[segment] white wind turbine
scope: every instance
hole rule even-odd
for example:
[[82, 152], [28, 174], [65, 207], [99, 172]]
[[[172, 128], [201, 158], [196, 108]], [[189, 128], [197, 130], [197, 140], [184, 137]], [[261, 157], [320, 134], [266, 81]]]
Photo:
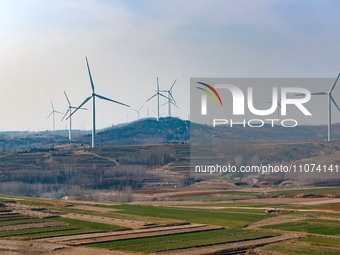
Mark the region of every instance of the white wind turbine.
[[55, 110], [53, 104], [51, 100], [52, 112], [46, 117], [49, 118], [52, 114], [53, 116], [53, 131], [55, 131], [55, 113], [63, 114], [60, 112]]
[[331, 117], [331, 110], [332, 102], [333, 102], [337, 109], [340, 111], [340, 109], [332, 95], [332, 93], [335, 87], [340, 76], [340, 72], [329, 92], [315, 92], [310, 94], [313, 95], [327, 95], [328, 97], [328, 141], [331, 141], [331, 126], [332, 122]]
[[[168, 94], [168, 117], [171, 117], [171, 105], [172, 103], [175, 107], [179, 108], [176, 104], [176, 102], [171, 92], [172, 92], [172, 88], [173, 88], [177, 80], [177, 78], [173, 83], [169, 90], [160, 90], [160, 92], [167, 92]], [[163, 105], [165, 105], [164, 103]]]
[[[77, 107], [72, 106], [68, 97], [65, 91], [64, 90], [64, 94], [69, 105], [69, 109], [67, 110], [65, 114], [61, 120], [61, 121], [65, 118], [68, 113], [70, 113], [71, 116], [72, 115], [72, 109], [76, 109]], [[69, 140], [71, 140], [72, 124], [71, 117], [70, 115], [69, 119]], [[88, 110], [85, 108], [80, 108], [80, 109], [84, 110]]]
[[140, 111], [144, 106], [145, 105], [141, 106], [138, 110], [136, 109], [131, 109], [131, 110], [136, 112], [137, 114], [137, 120], [140, 119], [140, 112], [139, 114]]
[[[278, 105], [277, 109], [277, 113], [278, 125], [279, 125], [280, 118], [281, 104], [281, 97], [277, 103], [277, 107]], [[266, 103], [271, 103], [271, 104], [274, 102], [268, 102]]]
[[[164, 115], [166, 113], [163, 112], [161, 113], [159, 113], [159, 115], [160, 117]], [[157, 117], [157, 113], [153, 110], [152, 111]]]
[[131, 106], [125, 104], [108, 98], [95, 93], [95, 89], [91, 74], [89, 66], [87, 56], [86, 58], [86, 62], [90, 80], [92, 91], [92, 95], [86, 98], [81, 105], [76, 108], [75, 110], [67, 119], [71, 117], [71, 115], [72, 115], [86, 103], [91, 99], [92, 99], [93, 106], [92, 107], [92, 126], [92, 148], [96, 147], [95, 146], [95, 136], [96, 132], [95, 119], [95, 99], [97, 96], [100, 100], [101, 99], [109, 101], [122, 105], [129, 107]]
[[[310, 94], [313, 95], [327, 95], [328, 97], [328, 136], [327, 140], [330, 141], [331, 141], [331, 123], [332, 125], [331, 115], [332, 101], [334, 104], [340, 112], [340, 109], [332, 95], [332, 93], [335, 87], [340, 76], [340, 72], [329, 92], [315, 92]], [[298, 94], [295, 96], [303, 96], [306, 94]]]
[[157, 96], [157, 106], [158, 108], [157, 121], [159, 121], [159, 116], [160, 116], [159, 112], [160, 108], [159, 96], [161, 96], [167, 99], [169, 98], [160, 93], [159, 87], [159, 83], [158, 78], [157, 76], [157, 87], [156, 94], [155, 94], [147, 100], [145, 101], [147, 102], [156, 96]]

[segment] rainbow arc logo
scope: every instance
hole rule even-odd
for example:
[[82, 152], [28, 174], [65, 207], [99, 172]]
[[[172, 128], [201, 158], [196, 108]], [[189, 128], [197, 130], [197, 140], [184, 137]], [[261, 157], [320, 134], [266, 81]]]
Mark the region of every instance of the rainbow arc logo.
[[220, 105], [222, 106], [222, 101], [220, 96], [216, 90], [215, 89], [215, 88], [208, 84], [201, 82], [197, 82], [197, 83], [206, 87], [207, 88], [197, 87], [196, 88], [201, 90], [205, 92], [207, 94], [202, 94], [201, 103], [202, 103], [201, 108], [201, 113], [202, 115], [206, 115], [207, 113], [207, 99], [206, 95], [209, 95], [210, 99], [211, 98], [215, 105], [217, 105], [217, 102], [216, 97], [218, 100]]
[[199, 82], [197, 82], [197, 83], [202, 85], [210, 89], [211, 91], [208, 91], [210, 90], [204, 88], [198, 87], [196, 88], [202, 90], [208, 94], [213, 101], [216, 106], [217, 102], [217, 101], [213, 94], [210, 92], [212, 91], [216, 96], [219, 101], [219, 102], [222, 107], [222, 101], [219, 94], [218, 93], [211, 85], [205, 83]]

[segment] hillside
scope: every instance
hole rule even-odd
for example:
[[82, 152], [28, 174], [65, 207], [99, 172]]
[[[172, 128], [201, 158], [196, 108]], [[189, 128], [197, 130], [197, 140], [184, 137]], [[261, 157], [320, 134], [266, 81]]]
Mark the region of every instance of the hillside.
[[102, 144], [108, 145], [112, 145], [143, 144], [153, 144], [176, 143], [185, 143], [189, 141], [190, 137], [190, 122], [175, 118], [160, 118], [159, 122], [155, 119], [144, 119], [130, 124], [123, 127], [115, 128], [104, 131], [98, 133], [99, 140], [101, 140]]
[[[97, 142], [102, 145], [162, 144], [177, 143], [186, 143], [197, 144], [215, 144], [224, 141], [261, 142], [288, 142], [323, 141], [327, 139], [327, 125], [313, 126], [298, 126], [294, 128], [286, 128], [267, 125], [260, 128], [254, 128], [239, 126], [231, 127], [218, 127], [214, 128], [210, 126], [193, 123], [175, 118], [160, 118], [160, 122], [155, 119], [145, 119], [131, 123], [127, 125], [119, 127], [114, 127], [98, 133]], [[340, 141], [340, 124], [332, 124], [332, 140], [336, 141]], [[79, 139], [76, 141], [86, 144], [90, 144], [91, 139], [91, 135]]]
[[[254, 128], [239, 126], [230, 127], [222, 126], [214, 128], [210, 126], [193, 123], [189, 121], [176, 118], [160, 118], [159, 122], [154, 117], [128, 123], [122, 124], [98, 131], [97, 136], [97, 145], [130, 145], [153, 144], [180, 144], [184, 143], [199, 144], [203, 145], [208, 144], [214, 144], [226, 141], [261, 142], [291, 142], [324, 141], [327, 139], [327, 125], [313, 126], [298, 126], [294, 128], [272, 127], [268, 125], [261, 128]], [[0, 132], [0, 151], [17, 151], [28, 150], [32, 148], [48, 148], [57, 146], [74, 145], [78, 146], [91, 144], [91, 131], [86, 131], [74, 130], [73, 135], [74, 139], [70, 142], [68, 139], [68, 130], [60, 130], [54, 132], [50, 131], [38, 132]], [[332, 141], [340, 141], [340, 124], [332, 124]]]

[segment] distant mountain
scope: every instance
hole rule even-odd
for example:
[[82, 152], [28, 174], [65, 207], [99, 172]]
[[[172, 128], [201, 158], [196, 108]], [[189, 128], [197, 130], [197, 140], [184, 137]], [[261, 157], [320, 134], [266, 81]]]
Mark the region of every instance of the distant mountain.
[[[222, 126], [214, 128], [211, 126], [194, 123], [190, 123], [190, 121], [178, 119], [179, 118], [166, 117], [168, 118], [162, 118], [158, 121], [153, 118], [143, 119], [136, 121], [127, 124], [106, 129], [97, 134], [97, 142], [101, 145], [116, 145], [149, 144], [189, 143], [194, 144], [215, 144], [224, 141], [264, 142], [295, 142], [318, 141], [323, 141], [327, 139], [327, 126], [299, 126], [292, 128], [287, 128], [268, 125], [258, 128], [244, 127], [240, 125], [232, 127]], [[340, 124], [332, 124], [332, 140], [340, 141]], [[90, 144], [91, 140], [91, 135], [78, 139], [78, 142], [85, 144]]]
[[[267, 125], [260, 128], [255, 128], [239, 126], [230, 127], [226, 126], [221, 126], [214, 128], [211, 126], [194, 123], [190, 123], [190, 121], [171, 117], [162, 118], [158, 121], [154, 118], [148, 118], [107, 128], [102, 130], [97, 133], [97, 145], [123, 145], [156, 144], [186, 143], [197, 144], [215, 144], [224, 141], [266, 142], [294, 142], [323, 141], [327, 139], [327, 126], [299, 126], [292, 128], [287, 128]], [[58, 146], [73, 145], [91, 145], [91, 131], [87, 131], [73, 130], [74, 138], [71, 142], [68, 139], [68, 131], [63, 130], [52, 132], [53, 131], [38, 132], [0, 132], [0, 151], [23, 150], [34, 148], [46, 148]], [[340, 124], [332, 124], [332, 140], [336, 141], [340, 141]]]
[[[190, 122], [182, 120], [177, 118], [168, 117], [166, 118], [162, 118], [158, 121], [153, 118], [142, 119], [138, 121], [135, 121], [126, 125], [118, 127], [114, 127], [98, 133], [97, 138], [97, 142], [103, 145], [120, 145], [143, 144], [153, 144], [176, 143], [187, 143], [190, 138]], [[91, 136], [87, 136], [87, 141], [90, 141]]]
[[[190, 144], [214, 144], [224, 141], [262, 142], [298, 142], [321, 141], [325, 141], [327, 138], [327, 125], [311, 126], [299, 126], [287, 128], [288, 127], [265, 125], [262, 127], [252, 127], [240, 125], [237, 125], [233, 127], [225, 126], [219, 126], [215, 128], [208, 126], [202, 129], [202, 125], [192, 123]], [[332, 141], [340, 141], [340, 124], [332, 124]]]

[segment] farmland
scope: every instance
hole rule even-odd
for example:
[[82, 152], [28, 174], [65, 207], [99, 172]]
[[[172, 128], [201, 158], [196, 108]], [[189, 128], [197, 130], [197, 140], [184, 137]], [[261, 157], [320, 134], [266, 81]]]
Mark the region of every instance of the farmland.
[[275, 158], [281, 162], [303, 162], [307, 156], [312, 160], [336, 164], [340, 153], [338, 143], [295, 143], [269, 144], [237, 143], [231, 142], [209, 150], [197, 146], [190, 156], [190, 148], [188, 144], [128, 146], [110, 146], [93, 149], [82, 147], [64, 147], [3, 153], [0, 156], [0, 190], [2, 194], [0, 200], [0, 254], [82, 254], [247, 254], [301, 254], [315, 248], [322, 254], [336, 254], [339, 250], [340, 233], [338, 227], [340, 220], [340, 190], [336, 185], [338, 178], [325, 179], [321, 182], [322, 186], [312, 185], [303, 178], [291, 180], [282, 175], [245, 175], [219, 174], [212, 177], [190, 175], [190, 157], [200, 161], [200, 153], [204, 153], [207, 159], [217, 163], [229, 162], [233, 164], [239, 160], [242, 152], [242, 164], [248, 165], [254, 162], [265, 164]]
[[[45, 199], [9, 196], [3, 196], [1, 200], [0, 221], [0, 241], [9, 240], [1, 249], [9, 254], [23, 254], [21, 248], [28, 243], [37, 250], [45, 251], [41, 254], [84, 254], [95, 251], [99, 254], [147, 254], [151, 253], [162, 254], [209, 254], [217, 251], [223, 254], [244, 254], [248, 251], [254, 254], [268, 254], [279, 251], [283, 254], [302, 254], [314, 248], [324, 254], [336, 254], [339, 250], [340, 233], [338, 227], [340, 220], [340, 212], [337, 206], [340, 200], [328, 197], [340, 194], [340, 189], [334, 188], [277, 189], [269, 188], [259, 190], [247, 188], [246, 190], [234, 189], [229, 190], [237, 199], [233, 201], [222, 201], [206, 200], [220, 194], [225, 194], [225, 190], [177, 189], [158, 190], [159, 194], [175, 198], [167, 201], [146, 201], [122, 203]], [[188, 191], [197, 196], [204, 192], [206, 201], [180, 200], [175, 199]], [[272, 203], [271, 193], [287, 196], [284, 203]], [[295, 204], [302, 199], [298, 194], [307, 194], [324, 195], [317, 197], [312, 196], [303, 198], [304, 202], [314, 202], [313, 205]], [[150, 194], [150, 190], [144, 190], [146, 197]], [[139, 191], [137, 196], [142, 196], [144, 191]], [[249, 197], [253, 198], [254, 202], [249, 202]], [[275, 213], [267, 213], [272, 209]]]

